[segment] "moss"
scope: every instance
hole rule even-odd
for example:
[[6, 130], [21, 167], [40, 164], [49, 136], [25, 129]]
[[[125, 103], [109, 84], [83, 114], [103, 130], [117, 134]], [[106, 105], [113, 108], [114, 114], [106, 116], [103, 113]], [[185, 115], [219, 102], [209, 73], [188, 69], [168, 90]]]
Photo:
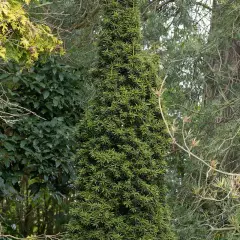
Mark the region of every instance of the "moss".
[[85, 118], [80, 122], [78, 132], [79, 150], [76, 157], [79, 169], [76, 184], [76, 200], [71, 207], [71, 220], [68, 226], [68, 239], [78, 240], [85, 239], [98, 240], [102, 239], [125, 240], [172, 240], [174, 237], [169, 226], [169, 219], [165, 196], [166, 192], [164, 178], [166, 164], [163, 157], [165, 155], [168, 143], [162, 120], [156, 105], [156, 99], [152, 90], [156, 85], [158, 62], [155, 56], [146, 56], [141, 48], [141, 41], [139, 11], [135, 0], [111, 0], [106, 4], [102, 26], [102, 32], [99, 43], [99, 65], [94, 74], [97, 82], [98, 95], [86, 113]]

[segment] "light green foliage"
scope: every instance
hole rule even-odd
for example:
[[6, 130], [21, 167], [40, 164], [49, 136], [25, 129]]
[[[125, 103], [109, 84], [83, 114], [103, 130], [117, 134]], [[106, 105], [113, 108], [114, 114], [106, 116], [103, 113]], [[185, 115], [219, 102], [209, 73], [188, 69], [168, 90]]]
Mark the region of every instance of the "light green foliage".
[[168, 142], [162, 120], [157, 108], [153, 88], [157, 88], [158, 59], [153, 56], [146, 56], [141, 49], [139, 10], [135, 0], [128, 0], [118, 1], [114, 0], [106, 2], [99, 45], [99, 61], [98, 66], [94, 73], [98, 94], [87, 111], [83, 120], [79, 122], [78, 135], [79, 149], [76, 156], [78, 171], [76, 183], [76, 198], [72, 205], [71, 212], [71, 220], [68, 226], [68, 234], [65, 239], [78, 239], [101, 240], [105, 239], [124, 240], [128, 239], [139, 240], [173, 240], [174, 237], [170, 229], [168, 208], [165, 199], [166, 192], [164, 180], [166, 165], [164, 158], [168, 146]]
[[23, 62], [27, 64], [27, 65], [31, 64], [39, 58], [39, 54], [46, 53], [50, 53], [56, 51], [64, 52], [63, 51], [61, 46], [62, 42], [55, 37], [52, 33], [49, 27], [43, 24], [31, 22], [23, 3], [28, 4], [31, 2], [28, 0], [23, 1], [17, 0], [1, 0], [0, 3], [0, 58], [6, 61], [10, 60], [14, 60], [18, 62]]

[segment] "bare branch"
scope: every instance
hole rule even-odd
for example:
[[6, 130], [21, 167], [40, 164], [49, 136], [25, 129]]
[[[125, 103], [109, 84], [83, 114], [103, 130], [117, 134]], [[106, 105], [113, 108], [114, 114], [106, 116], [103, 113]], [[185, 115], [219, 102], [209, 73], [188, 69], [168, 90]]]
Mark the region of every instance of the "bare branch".
[[225, 171], [220, 170], [210, 165], [208, 162], [211, 162], [205, 160], [193, 153], [187, 145], [183, 146], [177, 142], [174, 136], [171, 131], [168, 123], [165, 117], [162, 106], [161, 100], [163, 91], [164, 91], [163, 87], [165, 83], [167, 76], [166, 76], [162, 82], [160, 89], [156, 92], [158, 97], [159, 108], [168, 133], [172, 140], [175, 145], [188, 154], [188, 155], [193, 157], [201, 162], [206, 166], [212, 171], [218, 172], [218, 173], [230, 176], [236, 176], [240, 177], [240, 174], [227, 172]]

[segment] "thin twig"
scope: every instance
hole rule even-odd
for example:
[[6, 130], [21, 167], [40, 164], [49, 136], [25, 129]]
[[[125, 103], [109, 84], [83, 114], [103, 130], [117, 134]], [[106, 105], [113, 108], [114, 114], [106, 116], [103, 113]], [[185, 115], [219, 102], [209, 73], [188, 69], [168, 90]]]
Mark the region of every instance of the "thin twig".
[[159, 91], [158, 92], [158, 101], [160, 112], [168, 133], [172, 140], [174, 144], [184, 151], [184, 152], [188, 153], [188, 155], [193, 157], [201, 162], [208, 167], [209, 167], [210, 170], [215, 171], [222, 174], [230, 176], [240, 176], [240, 174], [232, 173], [220, 170], [214, 167], [207, 163], [207, 161], [206, 161], [192, 152], [190, 151], [189, 147], [184, 147], [177, 142], [172, 133], [169, 126], [164, 114], [161, 102], [162, 98], [162, 94], [164, 90], [163, 88], [166, 80], [167, 79], [167, 75], [163, 80]]

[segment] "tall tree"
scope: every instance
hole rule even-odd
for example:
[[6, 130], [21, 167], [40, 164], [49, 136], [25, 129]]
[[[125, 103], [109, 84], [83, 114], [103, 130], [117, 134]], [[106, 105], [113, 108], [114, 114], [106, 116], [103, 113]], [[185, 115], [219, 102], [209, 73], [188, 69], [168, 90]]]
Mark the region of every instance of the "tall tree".
[[[195, 158], [189, 158], [189, 154], [177, 151], [176, 147], [173, 143], [173, 162], [177, 169], [169, 172], [174, 184], [172, 197], [176, 203], [175, 211], [176, 221], [180, 239], [202, 238], [203, 236], [209, 239], [239, 239], [236, 230], [239, 226], [239, 203], [238, 176], [228, 176], [239, 172], [239, 136], [239, 31], [239, 3], [235, 1], [214, 1], [212, 6], [206, 5], [207, 1], [180, 0], [169, 3], [173, 10], [180, 6], [178, 13], [182, 17], [177, 19], [177, 13], [168, 26], [171, 32], [167, 31], [167, 35], [163, 36], [150, 29], [157, 29], [152, 27], [146, 29], [147, 37], [149, 42], [149, 33], [154, 34], [156, 41], [161, 35], [161, 45], [160, 50], [163, 54], [162, 61], [164, 70], [168, 72], [166, 97], [170, 107], [171, 117], [174, 116], [175, 130], [175, 137], [182, 146], [188, 145], [192, 152], [201, 158], [205, 163], [200, 162]], [[160, 11], [157, 16], [153, 17], [151, 23], [157, 26], [159, 19], [165, 17], [164, 11]], [[216, 169], [228, 172], [228, 174], [217, 173]], [[165, 23], [169, 22], [169, 21], [159, 21]]]
[[80, 122], [78, 132], [78, 140], [80, 147], [77, 156], [78, 176], [76, 182], [76, 198], [71, 209], [71, 219], [68, 225], [68, 232], [67, 239], [150, 239], [155, 240], [160, 239], [169, 240], [175, 239], [170, 227], [168, 207], [165, 200], [166, 190], [164, 179], [166, 164], [164, 157], [166, 153], [168, 142], [161, 117], [156, 107], [156, 100], [152, 89], [157, 87], [158, 69], [158, 58], [144, 54], [141, 45], [139, 10], [137, 0], [113, 0], [105, 3], [102, 24], [102, 31], [99, 43], [99, 60], [97, 69], [94, 73], [98, 94], [87, 111], [84, 119]]

